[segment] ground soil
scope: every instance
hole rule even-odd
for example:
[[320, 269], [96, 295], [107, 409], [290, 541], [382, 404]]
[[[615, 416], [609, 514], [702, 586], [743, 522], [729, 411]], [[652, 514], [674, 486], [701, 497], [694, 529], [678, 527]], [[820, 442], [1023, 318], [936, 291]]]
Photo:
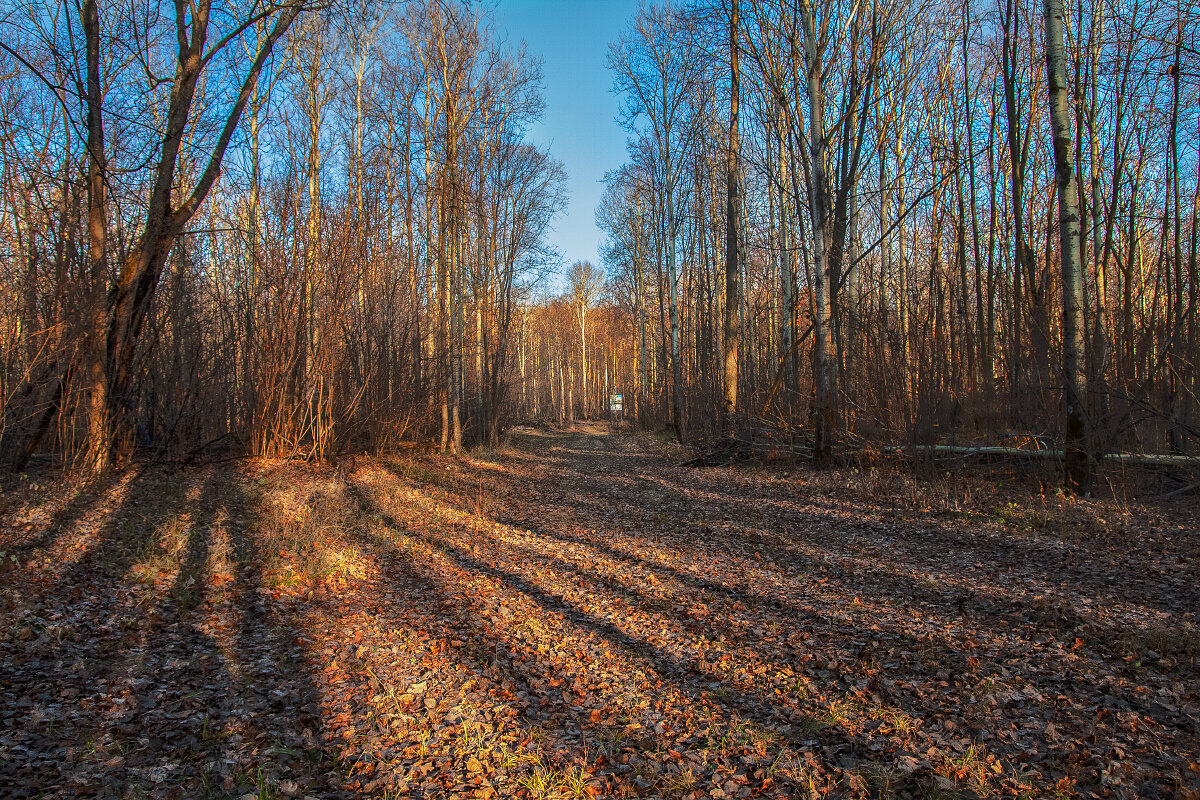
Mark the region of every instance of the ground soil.
[[989, 480], [919, 478], [893, 470], [682, 466], [689, 454], [647, 436], [585, 424], [570, 430], [517, 428], [502, 449], [463, 456], [361, 457], [333, 467], [244, 461], [187, 470], [135, 469], [89, 485], [54, 474], [8, 479], [0, 504], [0, 794], [15, 797], [1031, 797], [1200, 798], [1200, 536], [1194, 504], [1080, 500]]

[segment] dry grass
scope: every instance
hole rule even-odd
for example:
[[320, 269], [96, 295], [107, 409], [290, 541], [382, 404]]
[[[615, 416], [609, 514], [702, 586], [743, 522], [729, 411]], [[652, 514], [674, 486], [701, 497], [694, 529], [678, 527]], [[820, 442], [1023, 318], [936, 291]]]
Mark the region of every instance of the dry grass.
[[347, 495], [345, 483], [337, 480], [288, 481], [282, 476], [273, 476], [274, 480], [261, 477], [258, 528], [260, 544], [265, 549], [264, 576], [268, 585], [287, 587], [338, 579], [362, 578], [364, 553], [348, 536], [352, 520], [358, 515], [357, 504]]

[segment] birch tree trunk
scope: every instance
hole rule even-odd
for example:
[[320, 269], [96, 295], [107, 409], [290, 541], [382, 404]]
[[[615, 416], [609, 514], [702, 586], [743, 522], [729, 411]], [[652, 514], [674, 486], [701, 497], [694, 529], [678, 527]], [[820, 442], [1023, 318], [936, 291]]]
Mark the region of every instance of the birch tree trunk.
[[810, 2], [804, 2], [800, 10], [804, 34], [804, 55], [807, 78], [806, 87], [810, 109], [809, 139], [811, 167], [810, 199], [813, 237], [813, 280], [815, 300], [813, 324], [814, 340], [813, 360], [815, 389], [813, 462], [819, 465], [826, 465], [832, 460], [832, 431], [834, 424], [834, 398], [836, 391], [836, 372], [830, 349], [831, 293], [834, 288], [829, 279], [829, 186], [826, 167], [827, 151], [827, 135], [824, 111], [824, 87], [814, 8]]
[[1064, 0], [1045, 0], [1044, 11], [1046, 59], [1055, 166], [1055, 178], [1059, 201], [1059, 221], [1060, 259], [1063, 289], [1063, 381], [1066, 416], [1064, 457], [1066, 485], [1074, 492], [1084, 494], [1089, 491], [1092, 478], [1087, 442], [1083, 389], [1084, 385], [1083, 362], [1084, 339], [1079, 200], [1076, 177], [1074, 145], [1071, 128], [1070, 97], [1067, 81], [1063, 38]]

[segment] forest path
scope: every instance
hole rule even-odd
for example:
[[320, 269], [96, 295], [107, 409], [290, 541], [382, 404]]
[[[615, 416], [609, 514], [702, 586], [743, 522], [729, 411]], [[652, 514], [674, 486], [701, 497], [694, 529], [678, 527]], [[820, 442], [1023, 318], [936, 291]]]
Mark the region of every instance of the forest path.
[[591, 766], [607, 792], [666, 793], [878, 792], [947, 790], [984, 796], [1062, 790], [1116, 780], [1166, 794], [1197, 785], [1200, 719], [1194, 679], [1198, 646], [1195, 612], [1200, 606], [1195, 537], [1175, 538], [1172, 525], [1140, 527], [1141, 548], [1127, 547], [1133, 521], [1104, 519], [1120, 509], [1025, 510], [1001, 507], [1017, 523], [965, 498], [931, 508], [928, 488], [909, 480], [851, 473], [684, 467], [683, 452], [650, 438], [587, 422], [569, 430], [515, 429], [501, 452], [461, 459], [439, 474], [404, 475], [416, 493], [382, 490], [388, 523], [449, 586], [468, 617], [483, 619], [509, 664], [535, 705], [525, 713], [551, 732], [560, 764], [607, 753]]
[[133, 471], [82, 491], [56, 481], [21, 481], [0, 497], [0, 785], [12, 797], [518, 797], [1088, 797], [1198, 797], [1200, 792], [1199, 545], [1196, 510], [1005, 493], [986, 482], [921, 481], [901, 472], [686, 467], [684, 449], [599, 422], [566, 429], [516, 428], [502, 448], [457, 456], [364, 457], [332, 467], [276, 462]]

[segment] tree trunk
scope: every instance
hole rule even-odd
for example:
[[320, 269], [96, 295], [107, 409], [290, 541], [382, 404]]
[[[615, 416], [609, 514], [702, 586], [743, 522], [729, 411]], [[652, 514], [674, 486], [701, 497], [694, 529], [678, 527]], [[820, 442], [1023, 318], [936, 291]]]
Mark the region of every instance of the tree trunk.
[[831, 294], [836, 288], [830, 279], [829, 270], [830, 221], [829, 212], [829, 185], [826, 170], [827, 135], [824, 116], [824, 91], [821, 60], [819, 55], [814, 7], [806, 1], [800, 9], [804, 31], [804, 54], [807, 77], [806, 86], [810, 108], [809, 133], [811, 173], [810, 194], [813, 240], [813, 262], [815, 306], [813, 323], [814, 341], [813, 361], [815, 388], [813, 462], [818, 465], [828, 465], [832, 459], [832, 436], [834, 424], [834, 403], [836, 391], [836, 370], [830, 349], [830, 328], [832, 313]]
[[1066, 415], [1064, 459], [1066, 484], [1074, 492], [1083, 494], [1089, 491], [1092, 478], [1088, 449], [1083, 390], [1084, 386], [1083, 359], [1084, 341], [1079, 202], [1074, 161], [1074, 144], [1071, 130], [1070, 97], [1067, 81], [1063, 40], [1064, 0], [1044, 0], [1047, 74], [1052, 127], [1056, 185], [1059, 199], [1059, 222], [1060, 258], [1063, 288], [1063, 378]]
[[[211, 0], [203, 0], [191, 6], [191, 19], [186, 19], [183, 2], [177, 3], [177, 32], [178, 50], [167, 115], [142, 233], [130, 256], [124, 262], [107, 302], [105, 354], [106, 385], [103, 406], [103, 465], [131, 454], [136, 410], [133, 388], [135, 351], [143, 325], [150, 312], [156, 288], [172, 247], [206, 198], [219, 175], [226, 150], [273, 47], [295, 21], [303, 7], [299, 3], [286, 5], [280, 10], [271, 31], [261, 43], [208, 158], [207, 164], [190, 195], [178, 205], [172, 202], [177, 187], [177, 167], [197, 87], [208, 61], [206, 47]], [[93, 467], [100, 451], [93, 450]]]
[[[666, 184], [666, 230], [668, 261], [668, 310], [670, 333], [670, 355], [672, 374], [672, 414], [674, 430], [678, 441], [682, 442], [684, 438], [683, 380], [680, 341], [680, 326], [678, 272], [676, 249], [676, 226], [674, 196], [674, 177], [668, 177]], [[671, 162], [668, 156], [667, 163]]]
[[732, 435], [734, 417], [737, 412], [738, 390], [738, 355], [740, 331], [739, 320], [739, 283], [738, 236], [741, 205], [739, 195], [738, 175], [740, 150], [739, 117], [740, 74], [739, 67], [739, 0], [732, 0], [729, 28], [729, 43], [731, 87], [729, 137], [726, 166], [727, 192], [726, 215], [724, 340], [724, 396], [727, 427]]
[[[84, 0], [81, 7], [81, 20], [86, 42], [87, 135], [88, 256], [90, 284], [90, 307], [92, 318], [87, 344], [87, 377], [90, 388], [88, 419], [88, 449], [87, 460], [94, 473], [107, 469], [111, 452], [111, 436], [108, 403], [108, 380], [105, 361], [105, 330], [108, 309], [105, 300], [107, 285], [107, 235], [105, 153], [103, 122], [103, 98], [100, 77], [100, 24], [97, 0]], [[61, 382], [43, 424], [38, 426], [43, 432], [49, 426], [62, 394]]]
[[586, 326], [587, 306], [581, 302], [580, 315], [581, 345], [581, 387], [582, 415], [585, 420], [589, 418], [588, 395], [588, 374], [587, 353]]

